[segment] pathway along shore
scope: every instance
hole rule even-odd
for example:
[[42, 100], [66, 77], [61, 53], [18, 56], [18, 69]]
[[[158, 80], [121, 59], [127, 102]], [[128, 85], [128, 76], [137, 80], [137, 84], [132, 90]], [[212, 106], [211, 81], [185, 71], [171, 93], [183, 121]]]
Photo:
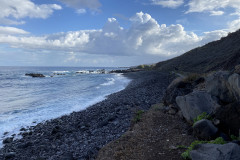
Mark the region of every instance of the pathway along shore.
[[129, 129], [133, 115], [139, 110], [148, 110], [152, 104], [159, 103], [161, 100], [164, 92], [171, 80], [169, 74], [152, 71], [146, 72], [138, 72], [125, 74], [127, 77], [132, 79], [129, 85], [122, 91], [109, 95], [107, 99], [92, 106], [81, 112], [75, 112], [69, 115], [38, 124], [29, 131], [22, 133], [23, 138], [6, 144], [5, 147], [0, 150], [0, 159], [5, 159], [24, 160], [28, 159], [33, 160], [68, 160], [95, 159], [99, 150], [105, 145], [118, 138]]

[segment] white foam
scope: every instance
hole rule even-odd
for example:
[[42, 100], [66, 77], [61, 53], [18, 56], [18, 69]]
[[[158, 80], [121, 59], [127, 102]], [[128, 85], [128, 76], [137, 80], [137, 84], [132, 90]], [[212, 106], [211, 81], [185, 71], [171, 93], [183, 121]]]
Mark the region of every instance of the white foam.
[[113, 78], [107, 78], [107, 81], [109, 81], [99, 85], [103, 86], [107, 86], [115, 84], [115, 79]]
[[55, 73], [58, 74], [56, 73], [60, 74], [69, 73], [69, 71], [53, 71], [53, 73]]
[[[24, 110], [20, 112], [9, 112], [5, 114], [1, 114], [0, 117], [0, 147], [2, 147], [2, 140], [7, 137], [11, 136], [13, 134], [18, 134], [20, 129], [23, 127], [27, 128], [27, 126], [34, 126], [39, 123], [43, 122], [47, 120], [57, 118], [63, 115], [69, 114], [75, 111], [79, 111], [83, 110], [92, 105], [105, 99], [107, 95], [117, 92], [124, 89], [130, 81], [130, 80], [126, 78], [119, 74], [115, 74], [112, 78], [106, 78], [107, 82], [103, 83], [96, 87], [99, 91], [100, 94], [96, 94], [91, 96], [79, 97], [79, 101], [62, 101], [51, 105], [47, 104], [47, 106], [40, 106], [37, 108], [32, 108]], [[106, 86], [110, 86], [111, 85], [116, 85], [113, 87], [104, 87]], [[8, 134], [4, 135], [3, 136], [4, 132], [9, 132]], [[14, 138], [21, 138], [21, 136], [17, 136]]]

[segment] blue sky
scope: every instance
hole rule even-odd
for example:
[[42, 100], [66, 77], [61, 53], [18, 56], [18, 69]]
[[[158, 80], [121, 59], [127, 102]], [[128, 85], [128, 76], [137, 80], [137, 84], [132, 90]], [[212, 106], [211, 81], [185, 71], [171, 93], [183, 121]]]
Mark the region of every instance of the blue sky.
[[132, 66], [140, 64], [149, 64], [165, 60], [182, 54], [187, 51], [212, 41], [217, 40], [231, 32], [233, 32], [240, 28], [240, 0], [0, 0], [0, 66], [108, 66]]

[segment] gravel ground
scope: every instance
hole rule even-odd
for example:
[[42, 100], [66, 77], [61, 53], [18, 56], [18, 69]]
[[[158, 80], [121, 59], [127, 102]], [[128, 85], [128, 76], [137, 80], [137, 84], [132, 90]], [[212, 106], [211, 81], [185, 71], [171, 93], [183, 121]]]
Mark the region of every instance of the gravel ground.
[[191, 133], [191, 127], [186, 123], [177, 115], [172, 115], [164, 113], [161, 109], [154, 106], [149, 110], [142, 115], [139, 121], [132, 126], [127, 132], [118, 139], [112, 142], [103, 147], [98, 153], [97, 160], [182, 160], [181, 155], [186, 149], [178, 146], [189, 146], [195, 139]]
[[23, 160], [72, 160], [95, 159], [98, 152], [104, 145], [118, 138], [128, 130], [131, 124], [132, 118], [138, 110], [148, 110], [152, 104], [160, 102], [163, 94], [170, 81], [168, 73], [162, 73], [154, 71], [149, 71], [147, 72], [139, 72], [129, 73], [124, 76], [133, 79], [128, 86], [122, 91], [109, 95], [107, 99], [92, 106], [81, 112], [73, 112], [72, 114], [38, 124], [29, 130], [22, 133], [23, 138], [6, 144], [5, 147], [0, 150], [0, 159]]

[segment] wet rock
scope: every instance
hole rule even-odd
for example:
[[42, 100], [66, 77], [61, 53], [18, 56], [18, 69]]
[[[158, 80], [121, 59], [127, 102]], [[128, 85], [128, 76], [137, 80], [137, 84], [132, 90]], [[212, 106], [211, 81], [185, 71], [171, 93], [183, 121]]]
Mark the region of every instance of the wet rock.
[[5, 158], [6, 160], [9, 159], [13, 158], [17, 155], [16, 154], [15, 152], [10, 152], [5, 154]]
[[200, 139], [206, 140], [210, 140], [216, 137], [218, 130], [212, 123], [212, 122], [206, 119], [203, 119], [197, 122], [193, 125], [193, 131], [196, 136]]
[[9, 138], [5, 138], [3, 141], [3, 144], [12, 143], [13, 141], [13, 137], [7, 137]]
[[41, 78], [46, 77], [42, 74], [36, 73], [26, 73], [25, 76], [37, 77]]
[[26, 131], [26, 129], [25, 128], [21, 128], [20, 131]]

